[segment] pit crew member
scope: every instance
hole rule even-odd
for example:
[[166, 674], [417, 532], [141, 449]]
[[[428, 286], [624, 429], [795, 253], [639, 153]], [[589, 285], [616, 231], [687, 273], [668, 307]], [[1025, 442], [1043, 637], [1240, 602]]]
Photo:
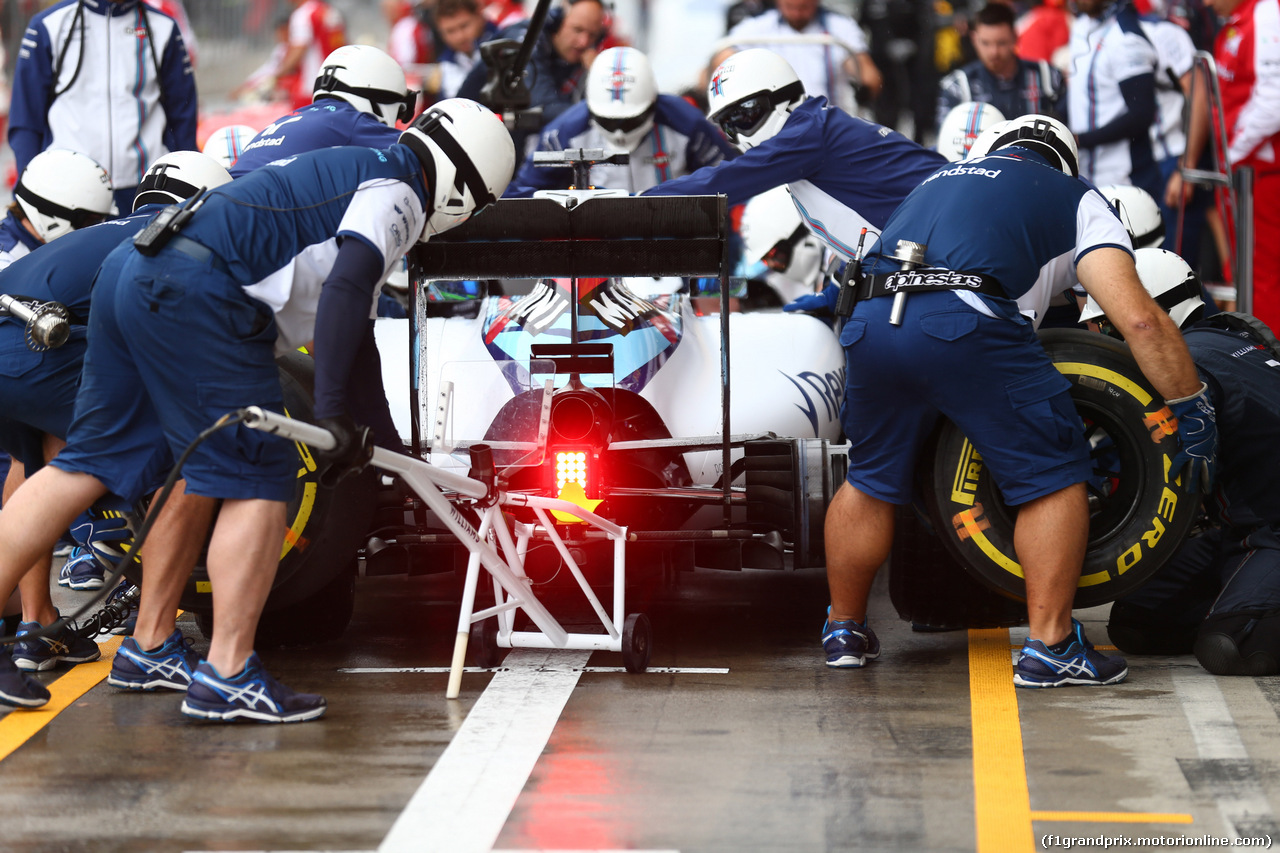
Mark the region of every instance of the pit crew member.
[[[914, 458], [940, 413], [952, 419], [981, 453], [1008, 504], [1019, 507], [1014, 542], [1026, 579], [1030, 632], [1014, 671], [1014, 684], [1027, 687], [1117, 683], [1128, 674], [1124, 660], [1095, 652], [1070, 610], [1086, 548], [1089, 516], [1084, 483], [1091, 473], [1089, 454], [1065, 379], [1055, 370], [1014, 300], [1034, 286], [1044, 263], [1065, 253], [1074, 259], [1080, 281], [1122, 327], [1140, 367], [1179, 418], [1180, 451], [1175, 461], [1185, 487], [1207, 486], [1215, 445], [1212, 408], [1175, 325], [1144, 291], [1135, 274], [1127, 234], [1099, 194], [1077, 178], [1077, 154], [1071, 134], [1060, 121], [1030, 115], [991, 127], [975, 144], [970, 160], [935, 172], [902, 203], [883, 231], [858, 301], [840, 336], [847, 355], [847, 381], [842, 423], [850, 442], [848, 476], [828, 508], [825, 524], [827, 566], [832, 601], [822, 639], [827, 666], [860, 667], [880, 653], [879, 641], [865, 621], [870, 586], [892, 543], [895, 505], [911, 501]], [[927, 275], [919, 286], [894, 277], [899, 240], [919, 244]]]
[[[0, 366], [0, 444], [21, 463], [5, 491], [11, 495], [26, 475], [34, 475], [64, 444], [71, 421], [87, 346], [86, 318], [90, 317], [91, 285], [100, 264], [111, 251], [138, 232], [162, 205], [185, 199], [200, 187], [215, 187], [232, 180], [226, 170], [201, 153], [184, 151], [165, 154], [146, 172], [135, 198], [133, 215], [67, 234], [56, 243], [22, 258], [0, 273], [0, 292], [17, 292], [41, 302], [58, 302], [68, 308], [73, 322], [67, 343], [43, 352], [33, 352], [26, 346], [24, 325], [10, 317], [0, 318]], [[60, 663], [81, 663], [99, 658], [97, 645], [67, 629], [16, 643], [13, 650], [14, 663], [23, 670], [46, 670]], [[59, 618], [49, 594], [50, 554], [43, 554], [21, 581], [23, 615], [18, 634], [31, 634]], [[98, 546], [91, 542], [68, 559], [59, 582], [79, 590], [102, 587], [104, 567], [90, 549]], [[84, 535], [93, 523], [87, 517], [71, 524], [76, 535]], [[148, 559], [163, 559], [154, 546], [147, 548]], [[126, 655], [135, 639], [127, 639], [118, 654]], [[45, 152], [33, 160], [33, 165], [49, 154], [70, 152]], [[175, 608], [168, 612], [170, 634]], [[113, 532], [103, 538], [118, 538]]]
[[418, 93], [409, 91], [403, 69], [391, 56], [378, 48], [366, 45], [348, 45], [339, 48], [325, 58], [314, 81], [313, 103], [293, 111], [270, 124], [248, 142], [230, 170], [233, 177], [239, 177], [269, 163], [298, 153], [343, 145], [362, 145], [379, 148], [387, 147], [398, 139], [397, 120], [408, 121], [412, 114]]
[[1077, 137], [1080, 153], [1080, 174], [1096, 184], [1135, 184], [1157, 199], [1163, 192], [1163, 182], [1152, 149], [1150, 132], [1156, 118], [1155, 77], [1158, 61], [1157, 51], [1143, 31], [1131, 0], [1076, 0], [1079, 13], [1073, 25], [1070, 45], [1071, 71], [1068, 77], [1068, 124]]
[[[1139, 274], [1145, 287], [1179, 326], [1215, 409], [1221, 442], [1214, 492], [1205, 505], [1216, 524], [1202, 535], [1187, 539], [1167, 565], [1137, 591], [1113, 603], [1107, 629], [1113, 642], [1127, 654], [1194, 654], [1204, 668], [1215, 675], [1280, 675], [1280, 505], [1272, 474], [1280, 441], [1280, 370], [1275, 337], [1264, 325], [1245, 315], [1218, 315], [1204, 321], [1199, 279], [1184, 260], [1159, 248], [1137, 251]], [[1104, 319], [1095, 301], [1089, 300], [1080, 320], [1097, 321]]]
[[104, 221], [116, 214], [110, 179], [105, 169], [87, 156], [73, 151], [54, 149], [37, 154], [22, 173], [14, 190], [14, 199], [0, 225], [0, 271], [39, 247], [75, 230]]
[[708, 87], [710, 117], [743, 153], [740, 157], [655, 186], [647, 194], [680, 195], [725, 193], [731, 206], [785, 183], [806, 226], [845, 260], [854, 257], [862, 228], [868, 228], [868, 247], [907, 194], [946, 161], [940, 154], [922, 147], [893, 130], [853, 116], [829, 104], [824, 97], [808, 97], [798, 76], [782, 56], [756, 47], [732, 55], [717, 68]]
[[[501, 120], [476, 103], [455, 98], [432, 107], [387, 150], [351, 147], [330, 148], [285, 159], [212, 191], [179, 233], [161, 234], [161, 246], [123, 245], [106, 260], [97, 280], [86, 364], [67, 447], [16, 494], [0, 519], [0, 590], [10, 586], [73, 517], [107, 490], [131, 500], [154, 488], [167, 465], [222, 415], [250, 404], [282, 411], [281, 390], [274, 358], [277, 347], [299, 343], [276, 334], [279, 328], [317, 341], [315, 416], [339, 442], [327, 458], [340, 470], [365, 458], [364, 441], [343, 405], [348, 383], [381, 376], [367, 321], [376, 285], [414, 243], [458, 225], [493, 201], [506, 188], [514, 167], [514, 150]], [[253, 635], [279, 559], [296, 462], [290, 443], [240, 427], [215, 431], [192, 451], [183, 470], [187, 494], [208, 503], [223, 499], [207, 555], [216, 611], [208, 659], [197, 666], [182, 706], [183, 713], [200, 719], [299, 722], [321, 717], [327, 704], [321, 695], [296, 693], [272, 679], [253, 650]], [[308, 246], [337, 235], [342, 242], [322, 287], [304, 287], [290, 274], [274, 282], [291, 288], [283, 307], [272, 310], [271, 278]], [[37, 706], [49, 697], [41, 685], [22, 682], [7, 649], [0, 653], [0, 688], [14, 705]], [[314, 329], [285, 322], [291, 308], [295, 317], [314, 311]]]
[[102, 164], [109, 174], [119, 210], [132, 210], [132, 196], [145, 172], [158, 156], [173, 150], [197, 150], [197, 97], [195, 80], [178, 24], [171, 17], [139, 0], [64, 0], [33, 16], [23, 36], [15, 67], [8, 139], [20, 174], [36, 154], [51, 147], [75, 150]]
[[978, 58], [951, 72], [940, 81], [937, 105], [939, 128], [949, 112], [959, 104], [973, 101], [991, 104], [1006, 118], [1030, 114], [1059, 115], [1065, 90], [1062, 74], [1047, 62], [1020, 58], [1016, 50], [1015, 14], [1011, 6], [995, 1], [982, 7], [975, 16], [970, 39]]
[[[629, 165], [597, 164], [591, 168], [591, 185], [638, 193], [663, 182], [734, 157], [738, 153], [700, 111], [680, 97], [658, 94], [657, 81], [647, 56], [633, 47], [616, 47], [603, 51], [593, 63], [586, 81], [586, 99], [565, 111], [543, 130], [536, 150], [557, 152], [577, 148], [618, 150], [630, 153]], [[507, 194], [512, 197], [529, 197], [538, 189], [568, 188], [572, 183], [572, 169], [537, 167], [530, 152]]]

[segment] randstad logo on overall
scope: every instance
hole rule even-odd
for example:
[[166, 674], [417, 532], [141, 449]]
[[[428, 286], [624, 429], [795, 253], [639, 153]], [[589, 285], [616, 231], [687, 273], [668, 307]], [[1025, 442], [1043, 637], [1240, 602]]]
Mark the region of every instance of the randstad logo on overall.
[[1002, 170], [991, 170], [980, 168], [976, 166], [957, 166], [946, 169], [937, 172], [925, 179], [924, 183], [928, 183], [933, 180], [941, 177], [970, 175], [990, 178], [994, 178], [998, 177]]

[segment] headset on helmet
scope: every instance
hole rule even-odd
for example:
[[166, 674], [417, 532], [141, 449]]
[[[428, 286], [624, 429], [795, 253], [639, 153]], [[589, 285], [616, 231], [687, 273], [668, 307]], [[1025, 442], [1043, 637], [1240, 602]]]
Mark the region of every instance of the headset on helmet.
[[632, 47], [614, 47], [604, 51], [592, 62], [586, 84], [586, 102], [593, 120], [615, 147], [629, 152], [635, 149], [652, 128], [658, 93], [656, 78], [648, 59], [642, 52]]
[[937, 139], [937, 149], [949, 162], [956, 162], [968, 156], [972, 147], [977, 139], [985, 129], [1005, 120], [1003, 114], [995, 107], [988, 103], [966, 102], [953, 107], [944, 119], [939, 129]]
[[134, 212], [146, 204], [168, 204], [182, 201], [193, 196], [200, 188], [211, 189], [230, 182], [232, 178], [228, 171], [214, 158], [206, 154], [192, 151], [173, 151], [157, 159], [144, 175], [134, 199], [133, 206]]
[[708, 86], [709, 118], [721, 128], [732, 143], [742, 151], [756, 146], [777, 134], [791, 111], [807, 97], [802, 83], [789, 63], [779, 55], [762, 48], [752, 48], [733, 54], [716, 68]]
[[399, 136], [399, 142], [412, 149], [426, 171], [431, 198], [426, 212], [428, 217], [420, 241], [461, 224], [473, 214], [493, 203], [505, 190], [511, 179], [515, 164], [514, 144], [502, 121], [486, 107], [468, 99], [456, 98], [438, 102], [417, 119]]
[[776, 187], [751, 199], [745, 207], [742, 217], [743, 259], [750, 264], [762, 262], [772, 270], [799, 284], [814, 285], [820, 272], [823, 249], [822, 244], [805, 226], [786, 187]]
[[235, 124], [221, 127], [211, 133], [208, 137], [201, 152], [211, 157], [226, 169], [231, 168], [242, 152], [258, 131], [249, 125]]
[[345, 101], [363, 112], [371, 114], [389, 127], [395, 127], [397, 120], [408, 121], [413, 115], [418, 93], [408, 89], [404, 71], [396, 60], [380, 49], [367, 45], [346, 45], [330, 53], [323, 61], [313, 88], [313, 101], [331, 98]]
[[1160, 208], [1150, 194], [1138, 187], [1129, 185], [1114, 185], [1099, 188], [1099, 191], [1115, 209], [1130, 236], [1134, 249], [1159, 247], [1164, 240], [1165, 230]]
[[974, 143], [969, 154], [969, 158], [984, 156], [1009, 146], [1019, 146], [1039, 154], [1052, 166], [1072, 177], [1078, 177], [1078, 150], [1072, 133], [1062, 122], [1048, 116], [1032, 114], [1005, 121], [987, 128]]
[[[1200, 278], [1182, 258], [1173, 252], [1158, 248], [1141, 248], [1135, 251], [1135, 263], [1138, 276], [1146, 290], [1161, 308], [1168, 312], [1179, 328], [1184, 329], [1201, 319], [1204, 312], [1203, 291]], [[1091, 295], [1080, 315], [1080, 322], [1101, 322], [1105, 314]]]
[[117, 214], [109, 173], [89, 157], [72, 150], [46, 150], [33, 157], [20, 177], [14, 191], [14, 196], [27, 220], [31, 223], [40, 239], [47, 243], [71, 231], [98, 223]]

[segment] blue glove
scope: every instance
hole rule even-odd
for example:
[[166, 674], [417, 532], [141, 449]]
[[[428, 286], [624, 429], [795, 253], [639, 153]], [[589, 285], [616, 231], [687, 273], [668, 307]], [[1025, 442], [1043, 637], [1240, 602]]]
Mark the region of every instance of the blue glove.
[[786, 312], [804, 311], [820, 315], [834, 315], [839, 293], [839, 286], [829, 283], [820, 293], [808, 294], [800, 297], [783, 307]]
[[1176, 400], [1166, 401], [1177, 422], [1179, 449], [1172, 462], [1172, 472], [1183, 474], [1183, 488], [1190, 493], [1201, 491], [1207, 494], [1211, 489], [1216, 467], [1216, 457], [1218, 444], [1215, 411], [1207, 392], [1207, 385], [1202, 384], [1200, 391], [1192, 396]]
[[129, 514], [133, 509], [132, 505], [118, 497], [109, 494], [104, 496], [72, 522], [70, 528], [71, 535], [79, 544], [88, 549], [111, 569], [132, 549], [134, 532], [130, 523]]

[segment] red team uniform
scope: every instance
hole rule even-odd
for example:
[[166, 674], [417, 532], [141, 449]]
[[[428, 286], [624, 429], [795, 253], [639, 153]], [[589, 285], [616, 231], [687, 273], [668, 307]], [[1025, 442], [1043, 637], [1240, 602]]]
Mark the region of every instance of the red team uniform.
[[1255, 172], [1254, 192], [1253, 313], [1274, 329], [1280, 328], [1280, 160], [1277, 155], [1280, 144], [1280, 6], [1276, 0], [1245, 0], [1231, 15], [1216, 41], [1215, 57], [1219, 74], [1231, 164], [1251, 166]]

